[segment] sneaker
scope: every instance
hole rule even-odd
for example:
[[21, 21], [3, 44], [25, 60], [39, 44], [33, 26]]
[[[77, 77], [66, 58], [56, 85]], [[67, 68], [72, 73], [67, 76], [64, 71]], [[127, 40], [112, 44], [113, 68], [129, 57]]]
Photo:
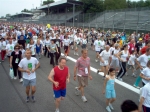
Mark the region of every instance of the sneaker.
[[111, 110], [115, 110], [114, 109], [111, 103], [109, 103], [109, 106]]
[[111, 110], [109, 106], [106, 107], [107, 112], [111, 112]]
[[95, 59], [95, 62], [97, 62], [99, 61]]
[[119, 81], [123, 81], [122, 78], [118, 78]]
[[132, 76], [135, 77], [136, 77], [135, 73], [133, 73]]
[[32, 96], [32, 102], [35, 102], [35, 98], [36, 97]]
[[21, 77], [20, 82], [20, 83], [24, 81], [23, 80]]
[[80, 91], [79, 91], [78, 87], [75, 87], [75, 93], [78, 97]]
[[133, 85], [135, 88], [140, 89], [140, 87], [135, 85]]
[[55, 112], [60, 112], [59, 109], [56, 109]]
[[18, 77], [14, 77], [14, 80], [18, 79], [16, 78]]
[[85, 96], [82, 96], [82, 98], [83, 102], [87, 102], [87, 100]]
[[28, 104], [29, 100], [29, 96], [27, 96], [26, 101]]
[[80, 56], [78, 55], [80, 54], [76, 53], [77, 56]]

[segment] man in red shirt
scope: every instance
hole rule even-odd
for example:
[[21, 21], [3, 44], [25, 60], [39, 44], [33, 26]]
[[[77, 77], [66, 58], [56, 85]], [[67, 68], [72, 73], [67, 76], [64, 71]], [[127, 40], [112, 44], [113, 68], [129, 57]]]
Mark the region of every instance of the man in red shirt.
[[146, 53], [146, 49], [149, 48], [150, 48], [150, 40], [146, 42], [146, 46], [145, 46], [140, 50], [140, 54], [145, 54]]
[[63, 100], [66, 95], [66, 81], [69, 83], [70, 76], [69, 69], [66, 65], [66, 58], [63, 57], [59, 59], [59, 65], [53, 68], [50, 73], [48, 77], [48, 78], [53, 84], [53, 89], [56, 101], [55, 99], [55, 101], [56, 111], [54, 112], [59, 112], [59, 109], [60, 101]]
[[[77, 59], [76, 64], [74, 68], [74, 80], [76, 80], [76, 75], [78, 80], [78, 85], [80, 86], [76, 87], [75, 88], [76, 92], [74, 93], [77, 95], [79, 95], [79, 91], [81, 91], [81, 97], [82, 95], [81, 99], [84, 101], [82, 102], [87, 102], [87, 100], [85, 96], [84, 95], [84, 87], [88, 85], [88, 79], [89, 77], [91, 81], [92, 79], [92, 77], [90, 73], [90, 59], [91, 58], [87, 57], [87, 51], [88, 50], [84, 49], [81, 51], [82, 55], [82, 56]], [[77, 71], [78, 69], [78, 73]]]
[[136, 40], [132, 39], [129, 44], [128, 47], [130, 55], [132, 51], [135, 50], [135, 41]]

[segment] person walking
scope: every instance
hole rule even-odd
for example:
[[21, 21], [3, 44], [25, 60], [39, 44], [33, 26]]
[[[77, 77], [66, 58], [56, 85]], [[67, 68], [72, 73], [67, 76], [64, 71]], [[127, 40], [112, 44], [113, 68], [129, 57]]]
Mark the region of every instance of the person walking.
[[40, 64], [38, 60], [34, 57], [30, 57], [32, 56], [32, 51], [29, 49], [27, 49], [26, 52], [26, 58], [23, 58], [20, 62], [18, 66], [19, 68], [18, 67], [19, 71], [21, 71], [23, 74], [23, 86], [27, 87], [26, 88], [26, 93], [27, 97], [26, 98], [26, 102], [28, 103], [30, 99], [29, 92], [30, 94], [30, 89], [31, 91], [31, 98], [33, 102], [35, 102], [35, 98], [34, 95], [36, 91], [36, 73], [35, 71], [39, 68]]
[[13, 68], [14, 74], [14, 78], [16, 81], [17, 77], [17, 73], [20, 81], [21, 83], [23, 81], [21, 72], [18, 70], [18, 65], [20, 61], [22, 58], [22, 52], [20, 50], [20, 46], [19, 45], [15, 45], [14, 50], [11, 54], [10, 61], [10, 68]]
[[[86, 49], [82, 49], [81, 54], [82, 52], [82, 56], [77, 59], [74, 69], [74, 78], [75, 82], [77, 77], [78, 81], [78, 85], [80, 86], [76, 87], [75, 88], [76, 91], [75, 92], [76, 95], [79, 95], [80, 90], [81, 92], [81, 97], [82, 95], [81, 100], [82, 98], [83, 102], [87, 102], [87, 100], [84, 93], [84, 89], [88, 84], [88, 77], [91, 81], [92, 79], [92, 77], [90, 73], [90, 58], [88, 57], [87, 56], [88, 51]], [[78, 73], [77, 71], [78, 69]]]
[[48, 77], [48, 78], [53, 84], [53, 88], [55, 100], [56, 111], [54, 112], [59, 112], [60, 101], [63, 100], [64, 100], [64, 98], [66, 95], [66, 82], [68, 82], [69, 84], [70, 78], [69, 68], [66, 66], [66, 59], [65, 57], [61, 57], [59, 60], [59, 65], [54, 67], [51, 71]]
[[112, 104], [116, 99], [116, 94], [114, 86], [115, 88], [115, 74], [116, 72], [114, 68], [110, 68], [109, 71], [109, 75], [106, 76], [104, 83], [103, 94], [105, 94], [105, 96], [107, 100], [106, 101], [106, 105], [107, 105], [106, 109], [108, 112], [112, 112], [110, 111], [115, 109], [113, 107]]
[[123, 47], [123, 50], [117, 54], [118, 59], [119, 57], [120, 63], [121, 68], [116, 78], [121, 81], [123, 81], [122, 78], [125, 74], [126, 72], [126, 65], [128, 58], [130, 55], [129, 51], [128, 50], [128, 45], [125, 44]]
[[36, 54], [36, 58], [39, 60], [41, 58], [41, 54], [43, 54], [43, 48], [42, 44], [41, 44], [39, 39], [38, 38], [36, 45], [35, 44], [35, 48], [36, 52], [35, 50]]

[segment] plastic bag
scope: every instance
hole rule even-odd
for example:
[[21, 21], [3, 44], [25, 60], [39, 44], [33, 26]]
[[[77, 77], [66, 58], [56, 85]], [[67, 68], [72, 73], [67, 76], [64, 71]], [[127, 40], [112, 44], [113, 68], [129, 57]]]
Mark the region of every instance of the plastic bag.
[[9, 74], [12, 80], [14, 77], [14, 72], [12, 68], [10, 68], [10, 73]]

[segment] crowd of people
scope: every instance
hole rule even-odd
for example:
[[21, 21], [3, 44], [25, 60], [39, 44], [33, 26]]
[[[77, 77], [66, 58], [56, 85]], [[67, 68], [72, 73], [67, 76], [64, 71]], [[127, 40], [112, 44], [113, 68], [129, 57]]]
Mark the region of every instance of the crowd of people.
[[[114, 109], [112, 104], [116, 99], [115, 84], [115, 80], [123, 81], [123, 77], [129, 75], [128, 70], [131, 69], [132, 71], [132, 76], [137, 78], [133, 86], [141, 91], [139, 107], [133, 102], [129, 100], [125, 101], [121, 106], [122, 112], [142, 112], [142, 107], [144, 112], [150, 112], [150, 47], [150, 34], [138, 33], [134, 32], [130, 35], [128, 35], [124, 32], [115, 31], [111, 32], [110, 30], [106, 31], [106, 32], [100, 29], [93, 29], [95, 28], [88, 29], [60, 26], [54, 26], [49, 28], [45, 25], [38, 24], [16, 23], [4, 22], [0, 24], [0, 38], [1, 64], [8, 58], [9, 64], [11, 69], [13, 69], [14, 75], [13, 79], [16, 80], [18, 76], [20, 82], [23, 82], [23, 84], [26, 88], [26, 96], [27, 94], [26, 102], [29, 102], [30, 98], [30, 94], [29, 93], [31, 88], [31, 98], [34, 103], [35, 99], [34, 94], [36, 90], [36, 70], [40, 67], [40, 63], [41, 55], [44, 55], [45, 57], [50, 59], [50, 63], [53, 67], [48, 77], [48, 78], [53, 84], [54, 95], [56, 108], [56, 112], [59, 112], [60, 101], [63, 100], [66, 94], [66, 81], [69, 82], [70, 78], [69, 68], [66, 64], [70, 51], [73, 50], [75, 56], [79, 56], [79, 48], [82, 47], [81, 56], [77, 60], [74, 69], [74, 80], [78, 79], [78, 87], [75, 87], [75, 94], [79, 96], [81, 91], [81, 98], [83, 102], [87, 102], [87, 99], [84, 94], [84, 89], [88, 84], [88, 78], [92, 80], [92, 77], [90, 71], [90, 57], [88, 57], [87, 53], [90, 49], [95, 51], [95, 63], [100, 62], [100, 69], [97, 70], [97, 73], [102, 72], [104, 73], [104, 81], [103, 92], [106, 98], [106, 110], [110, 112]], [[138, 87], [142, 79], [143, 87]], [[140, 69], [141, 73], [137, 75], [136, 71]], [[63, 51], [64, 56], [62, 57], [60, 56]], [[64, 48], [64, 50], [61, 49]]]

